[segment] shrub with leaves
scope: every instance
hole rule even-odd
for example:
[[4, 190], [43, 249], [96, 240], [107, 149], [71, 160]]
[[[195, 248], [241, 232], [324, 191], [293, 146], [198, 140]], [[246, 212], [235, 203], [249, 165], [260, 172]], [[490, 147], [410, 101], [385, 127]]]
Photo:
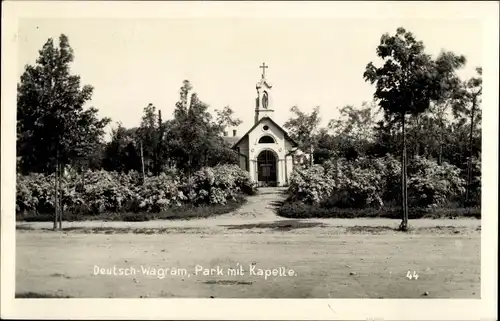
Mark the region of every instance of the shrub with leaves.
[[17, 180], [16, 184], [17, 186], [16, 209], [17, 212], [30, 212], [41, 213], [54, 211], [54, 185], [50, 183], [54, 181], [54, 175], [33, 174], [24, 176], [17, 173]]
[[219, 165], [214, 167], [206, 167], [194, 173], [184, 184], [181, 188], [191, 202], [198, 204], [225, 204], [229, 199], [234, 200], [239, 193], [252, 194], [256, 192], [256, 183], [252, 181], [248, 173], [242, 170], [236, 165]]
[[[390, 154], [380, 158], [360, 157], [354, 160], [348, 160], [344, 158], [331, 159], [324, 162], [322, 166], [318, 165], [306, 168], [296, 168], [291, 177], [288, 192], [289, 196], [288, 201], [293, 202], [298, 201], [308, 204], [315, 204], [322, 207], [354, 208], [381, 207], [387, 202], [399, 201], [401, 193], [400, 177], [401, 163]], [[434, 161], [418, 157], [410, 162], [408, 186], [409, 190], [409, 200], [414, 206], [425, 207], [440, 205], [449, 200], [461, 196], [464, 191], [464, 181], [460, 176], [460, 170], [456, 167], [446, 163], [439, 165]]]
[[383, 159], [371, 159], [362, 157], [355, 160], [349, 160], [342, 158], [330, 160], [325, 162], [326, 174], [334, 180], [335, 186], [329, 198], [321, 205], [327, 207], [349, 207], [356, 208], [370, 206], [374, 206], [378, 207], [383, 205], [383, 193], [385, 186], [384, 174], [386, 167]]
[[319, 165], [315, 165], [307, 168], [299, 167], [295, 168], [290, 177], [290, 181], [288, 189], [289, 201], [301, 201], [307, 204], [318, 204], [327, 200], [335, 189], [335, 182], [332, 177], [328, 175], [323, 167]]
[[158, 176], [147, 177], [143, 185], [139, 185], [135, 187], [135, 197], [132, 201], [131, 210], [137, 212], [137, 211], [152, 212], [160, 212], [165, 210], [172, 206], [180, 206], [182, 202], [186, 199], [182, 191], [179, 190], [179, 182], [174, 178], [163, 173]]
[[[351, 207], [356, 208], [360, 207], [373, 206], [379, 207], [383, 205], [382, 196], [385, 186], [383, 176], [384, 164], [377, 161], [361, 158], [351, 162], [344, 161], [338, 176], [338, 182], [336, 190], [348, 196], [341, 205], [344, 207]], [[374, 165], [379, 165], [378, 167]]]
[[[250, 194], [255, 192], [257, 186], [250, 178], [249, 174], [235, 165], [222, 165], [211, 168], [207, 167], [196, 172], [189, 178], [180, 175], [175, 171], [169, 171], [156, 176], [145, 177], [144, 183], [140, 174], [134, 171], [127, 173], [110, 172], [102, 170], [79, 173], [70, 170], [61, 181], [61, 196], [64, 212], [68, 212], [86, 215], [94, 215], [109, 212], [141, 212], [156, 213], [185, 204], [224, 205], [229, 200], [236, 200], [237, 196], [243, 193]], [[17, 175], [17, 194], [16, 209], [18, 214], [27, 213], [54, 213], [54, 200], [55, 180], [54, 175], [32, 174], [27, 176]]]
[[436, 206], [444, 203], [452, 197], [462, 195], [465, 191], [465, 180], [460, 177], [460, 169], [456, 166], [445, 163], [438, 165], [437, 162], [417, 156], [410, 164], [409, 169], [410, 176], [408, 181], [409, 195], [409, 199], [414, 205], [421, 206]]
[[472, 179], [470, 189], [471, 187], [471, 203], [474, 205], [481, 205], [481, 159], [473, 156], [472, 161]]

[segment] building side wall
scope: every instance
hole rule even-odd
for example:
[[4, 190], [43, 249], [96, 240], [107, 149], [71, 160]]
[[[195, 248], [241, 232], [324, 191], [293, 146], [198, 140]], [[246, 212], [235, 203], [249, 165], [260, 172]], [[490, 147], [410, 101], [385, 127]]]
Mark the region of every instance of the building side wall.
[[249, 150], [248, 137], [246, 137], [242, 139], [242, 141], [237, 145], [239, 146], [234, 146], [239, 148], [239, 153], [243, 155], [240, 155], [240, 168], [245, 170], [249, 170], [248, 166], [249, 166], [248, 162], [249, 156]]

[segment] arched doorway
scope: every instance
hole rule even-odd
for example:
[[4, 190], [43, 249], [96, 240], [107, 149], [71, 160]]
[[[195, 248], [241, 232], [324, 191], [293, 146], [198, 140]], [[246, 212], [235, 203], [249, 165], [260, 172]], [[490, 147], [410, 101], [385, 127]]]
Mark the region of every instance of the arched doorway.
[[257, 159], [258, 173], [258, 180], [260, 184], [269, 185], [276, 185], [277, 179], [277, 159], [275, 155], [272, 151], [268, 150], [264, 150], [259, 154]]

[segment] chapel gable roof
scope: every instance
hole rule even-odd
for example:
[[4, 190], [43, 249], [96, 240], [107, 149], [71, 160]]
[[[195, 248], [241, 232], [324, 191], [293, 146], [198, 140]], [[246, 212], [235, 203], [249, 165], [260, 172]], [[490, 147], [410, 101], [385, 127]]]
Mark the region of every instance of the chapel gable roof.
[[240, 139], [240, 137], [238, 136], [222, 136], [223, 140], [230, 146], [228, 147], [233, 147], [237, 141], [238, 142]]
[[236, 147], [244, 138], [248, 136], [248, 134], [254, 130], [257, 126], [265, 120], [268, 120], [280, 130], [284, 133], [285, 138], [291, 142], [293, 146], [294, 147], [298, 147], [298, 144], [288, 135], [287, 131], [280, 126], [269, 117], [268, 116], [264, 116], [247, 131], [237, 142], [232, 145], [232, 148]]

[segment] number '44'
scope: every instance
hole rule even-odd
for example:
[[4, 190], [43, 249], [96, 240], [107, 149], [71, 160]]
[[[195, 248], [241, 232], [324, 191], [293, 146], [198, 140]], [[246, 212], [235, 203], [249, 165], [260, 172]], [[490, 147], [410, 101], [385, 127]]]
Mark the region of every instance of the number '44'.
[[412, 279], [418, 280], [416, 279], [418, 279], [418, 275], [417, 275], [416, 271], [413, 271], [413, 275], [410, 270], [407, 273], [406, 277], [411, 280]]

